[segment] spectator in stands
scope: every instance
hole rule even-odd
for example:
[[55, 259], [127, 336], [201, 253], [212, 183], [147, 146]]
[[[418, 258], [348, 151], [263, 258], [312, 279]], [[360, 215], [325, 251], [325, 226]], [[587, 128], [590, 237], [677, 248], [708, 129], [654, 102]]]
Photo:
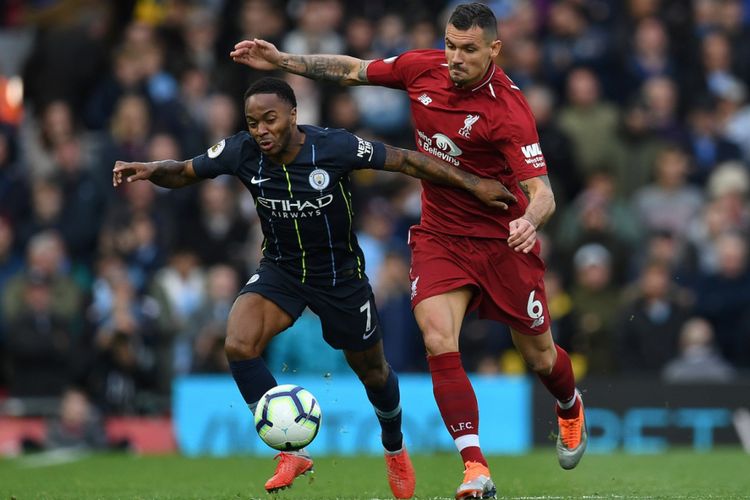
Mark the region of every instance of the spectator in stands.
[[[284, 52], [309, 54], [320, 53], [341, 53], [345, 47], [343, 38], [336, 32], [343, 15], [342, 5], [337, 0], [309, 0], [300, 5], [298, 12], [297, 27], [289, 32], [284, 38], [282, 45]], [[254, 38], [259, 36], [253, 33]]]
[[624, 85], [626, 97], [633, 98], [633, 89], [639, 89], [643, 83], [650, 78], [660, 76], [675, 77], [677, 69], [670, 53], [669, 40], [664, 23], [657, 17], [647, 17], [637, 21], [626, 57]]
[[703, 205], [703, 195], [697, 187], [687, 184], [687, 180], [689, 173], [689, 158], [684, 151], [677, 147], [668, 147], [661, 151], [656, 159], [654, 181], [638, 189], [632, 199], [632, 209], [643, 229], [650, 232], [661, 231], [667, 231], [680, 238], [686, 233], [689, 225], [699, 214]]
[[98, 412], [92, 405], [87, 395], [83, 390], [71, 387], [65, 390], [61, 396], [59, 415], [47, 422], [46, 439], [42, 447], [47, 450], [58, 450], [62, 449], [82, 451], [93, 451], [109, 449], [109, 445], [103, 422]]
[[113, 52], [112, 72], [101, 79], [89, 98], [85, 110], [85, 123], [92, 130], [105, 130], [111, 117], [115, 112], [118, 103], [124, 95], [137, 95], [142, 96], [146, 95], [143, 70], [140, 63], [138, 53], [135, 49], [122, 45]]
[[514, 42], [512, 48], [507, 55], [509, 60], [506, 66], [508, 75], [516, 85], [527, 93], [528, 89], [534, 85], [544, 85], [544, 69], [541, 49], [539, 41], [532, 37], [518, 39]]
[[556, 2], [550, 7], [547, 27], [549, 31], [544, 40], [544, 64], [549, 82], [556, 88], [561, 88], [566, 75], [570, 72], [576, 73], [570, 69], [579, 66], [585, 66], [593, 68], [603, 75], [609, 50], [608, 35], [598, 27], [591, 25], [585, 16], [583, 7], [579, 4], [568, 2]]
[[750, 366], [750, 308], [750, 269], [748, 265], [748, 244], [746, 235], [734, 232], [727, 232], [720, 235], [716, 241], [717, 262], [718, 266], [715, 273], [701, 273], [695, 284], [696, 302], [695, 312], [708, 320], [714, 328], [718, 345], [723, 356], [735, 365]]
[[575, 332], [570, 341], [574, 353], [581, 354], [587, 358], [588, 374], [614, 374], [615, 359], [614, 352], [615, 346], [614, 331], [616, 314], [619, 307], [619, 293], [612, 281], [612, 259], [608, 250], [602, 244], [590, 243], [579, 248], [574, 255], [575, 281], [571, 291], [577, 322]]
[[205, 299], [197, 314], [190, 344], [191, 354], [190, 370], [200, 372], [229, 372], [229, 367], [224, 351], [224, 343], [227, 319], [232, 305], [239, 289], [239, 281], [237, 271], [228, 265], [218, 264], [209, 269], [207, 279], [207, 291]]
[[648, 108], [639, 100], [633, 100], [623, 110], [617, 132], [617, 143], [612, 155], [612, 166], [616, 179], [616, 185], [618, 194], [623, 197], [629, 197], [634, 191], [652, 181], [657, 157], [665, 145], [652, 128]]
[[[133, 94], [126, 94], [117, 101], [110, 122], [109, 135], [105, 144], [102, 156], [102, 164], [108, 164], [109, 160], [116, 157], [129, 159], [138, 157], [142, 158], [146, 156], [147, 150], [148, 137], [151, 131], [151, 118], [148, 101], [143, 97]], [[98, 170], [95, 174], [101, 174]], [[99, 169], [103, 168], [98, 164]]]
[[155, 365], [153, 355], [142, 345], [140, 337], [133, 331], [116, 331], [101, 331], [97, 337], [97, 355], [87, 377], [88, 388], [94, 396], [94, 403], [108, 415], [138, 414], [148, 407], [143, 400], [149, 389], [153, 390]]
[[680, 92], [674, 80], [666, 76], [657, 76], [644, 81], [640, 91], [640, 97], [643, 101], [647, 109], [649, 127], [659, 139], [666, 142], [682, 144], [688, 142], [688, 135], [685, 123], [679, 115]]
[[670, 282], [670, 268], [668, 262], [652, 261], [645, 265], [637, 282], [625, 295], [625, 303], [618, 313], [616, 325], [617, 359], [621, 369], [631, 374], [656, 375], [668, 361], [677, 355], [677, 341], [679, 333], [689, 314], [691, 298], [686, 290], [678, 288]]
[[[605, 247], [613, 260], [614, 280], [617, 285], [624, 281], [631, 250], [636, 244], [640, 236], [640, 229], [627, 203], [617, 197], [614, 179], [611, 173], [604, 171], [592, 173], [586, 180], [585, 188], [562, 213], [556, 229], [556, 242], [561, 255], [572, 256], [575, 251], [586, 243], [597, 243]], [[560, 269], [565, 272], [569, 269]]]
[[56, 312], [53, 303], [54, 297], [52, 278], [38, 271], [28, 271], [24, 277], [21, 309], [9, 319], [6, 346], [10, 359], [9, 393], [14, 397], [56, 397], [71, 380], [69, 366], [73, 336], [69, 320]]
[[44, 279], [51, 295], [50, 302], [51, 313], [55, 316], [62, 318], [72, 326], [81, 321], [82, 291], [69, 274], [69, 268], [64, 243], [56, 232], [44, 231], [33, 236], [27, 245], [27, 255], [25, 265], [25, 272], [18, 274], [9, 280], [6, 286], [2, 291], [2, 302], [5, 320], [11, 322], [23, 314], [27, 286], [31, 277]]
[[618, 109], [602, 99], [600, 81], [591, 69], [579, 68], [570, 72], [567, 81], [567, 104], [561, 108], [558, 114], [558, 124], [573, 142], [578, 177], [585, 178], [593, 172], [609, 165], [611, 161], [611, 152], [616, 146], [616, 134], [618, 122]]
[[696, 104], [689, 110], [688, 117], [689, 128], [688, 139], [685, 147], [692, 154], [695, 165], [691, 178], [694, 183], [704, 186], [717, 164], [732, 160], [739, 160], [743, 154], [737, 145], [723, 138], [720, 134], [715, 100], [709, 99]]
[[54, 180], [61, 190], [62, 198], [61, 216], [65, 223], [62, 228], [62, 234], [71, 259], [90, 267], [95, 253], [106, 204], [101, 188], [101, 179], [97, 180], [92, 174], [90, 166], [86, 164], [82, 153], [80, 140], [75, 136], [57, 145], [54, 152], [55, 164]]
[[232, 134], [237, 130], [238, 116], [236, 104], [234, 100], [226, 94], [219, 93], [211, 96], [207, 103], [208, 107], [205, 113], [205, 132], [203, 142], [204, 146], [201, 151], [210, 146], [217, 143], [224, 138]]
[[685, 323], [680, 334], [679, 343], [680, 354], [666, 365], [662, 373], [662, 377], [666, 382], [675, 383], [720, 383], [732, 381], [737, 375], [736, 371], [717, 351], [714, 344], [714, 330], [710, 323], [701, 317], [694, 317]]

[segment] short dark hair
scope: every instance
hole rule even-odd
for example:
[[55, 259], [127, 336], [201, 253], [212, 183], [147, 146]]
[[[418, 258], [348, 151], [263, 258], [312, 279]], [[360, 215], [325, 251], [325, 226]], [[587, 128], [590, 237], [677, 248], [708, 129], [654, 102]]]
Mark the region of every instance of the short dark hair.
[[258, 94], [275, 94], [282, 100], [288, 102], [293, 108], [297, 107], [296, 97], [293, 90], [289, 84], [282, 79], [270, 77], [264, 77], [252, 84], [245, 93], [243, 101], [244, 102], [253, 95]]
[[481, 28], [487, 37], [493, 38], [493, 40], [497, 38], [497, 21], [493, 12], [487, 5], [477, 2], [461, 4], [456, 7], [447, 22], [462, 31], [468, 30], [475, 26]]

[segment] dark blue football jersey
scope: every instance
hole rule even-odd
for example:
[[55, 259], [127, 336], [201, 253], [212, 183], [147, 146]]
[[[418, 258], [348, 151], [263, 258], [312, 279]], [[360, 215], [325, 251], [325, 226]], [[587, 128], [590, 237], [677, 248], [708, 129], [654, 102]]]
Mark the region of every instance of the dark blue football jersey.
[[326, 129], [302, 124], [299, 129], [305, 134], [305, 141], [295, 159], [287, 164], [277, 164], [264, 155], [249, 132], [243, 131], [218, 143], [205, 153], [193, 159], [194, 170], [199, 177], [212, 178], [222, 174], [236, 175], [252, 194], [261, 223], [264, 239], [262, 248], [264, 259], [269, 259], [305, 283], [313, 285], [335, 285], [343, 280], [364, 275], [364, 257], [353, 230], [353, 207], [351, 198], [349, 173], [353, 170], [367, 168], [382, 169], [385, 161], [385, 146], [381, 143], [364, 140], [342, 129]]

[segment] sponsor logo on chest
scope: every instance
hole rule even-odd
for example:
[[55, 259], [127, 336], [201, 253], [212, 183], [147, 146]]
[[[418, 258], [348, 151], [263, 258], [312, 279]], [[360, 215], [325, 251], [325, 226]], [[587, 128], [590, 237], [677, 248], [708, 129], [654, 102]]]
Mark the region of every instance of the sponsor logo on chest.
[[425, 151], [444, 161], [448, 162], [456, 166], [460, 166], [460, 161], [456, 158], [464, 153], [449, 137], [441, 133], [436, 133], [431, 136], [429, 136], [420, 130], [417, 130], [418, 137], [417, 141], [419, 146]]

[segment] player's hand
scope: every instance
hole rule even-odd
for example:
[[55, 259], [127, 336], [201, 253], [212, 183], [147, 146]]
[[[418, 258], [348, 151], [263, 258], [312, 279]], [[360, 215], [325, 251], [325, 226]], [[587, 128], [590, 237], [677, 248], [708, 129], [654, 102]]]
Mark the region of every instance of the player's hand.
[[492, 179], [481, 178], [472, 191], [474, 195], [487, 206], [507, 211], [509, 203], [514, 203], [517, 201], [515, 196], [500, 182]]
[[510, 231], [508, 241], [509, 246], [515, 251], [520, 252], [527, 253], [532, 250], [537, 238], [536, 227], [529, 221], [522, 217], [510, 222], [509, 227]]
[[125, 181], [132, 182], [139, 180], [145, 180], [150, 178], [154, 171], [154, 167], [147, 163], [130, 162], [116, 161], [113, 171], [113, 186], [117, 187]]
[[282, 58], [281, 52], [272, 43], [259, 39], [244, 40], [236, 44], [233, 51], [229, 55], [235, 62], [246, 65], [252, 68], [260, 70], [276, 70]]

